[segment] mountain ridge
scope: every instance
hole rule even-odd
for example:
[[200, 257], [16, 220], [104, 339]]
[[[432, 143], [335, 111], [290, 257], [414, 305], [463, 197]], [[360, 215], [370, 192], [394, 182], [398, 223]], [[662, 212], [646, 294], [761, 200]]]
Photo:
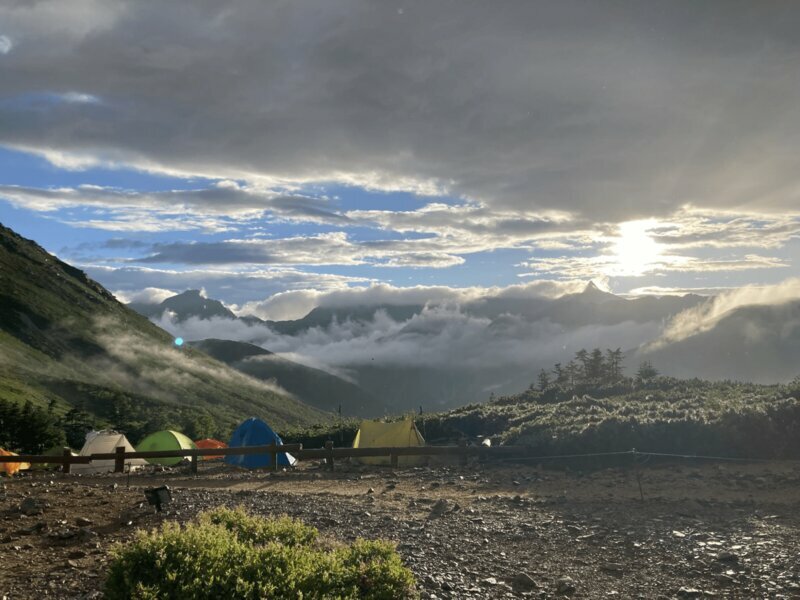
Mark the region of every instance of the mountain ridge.
[[286, 395], [276, 388], [242, 374], [196, 350], [175, 348], [172, 336], [142, 316], [118, 302], [112, 294], [80, 270], [51, 255], [40, 246], [0, 224], [0, 398], [20, 402], [28, 400], [39, 406], [51, 405], [59, 414], [78, 408], [93, 415], [102, 423], [114, 425], [124, 410], [130, 419], [147, 419], [149, 413], [160, 412], [170, 419], [189, 418], [195, 413], [211, 416], [222, 432], [244, 418], [257, 414], [280, 426], [314, 422], [328, 417], [323, 413]]

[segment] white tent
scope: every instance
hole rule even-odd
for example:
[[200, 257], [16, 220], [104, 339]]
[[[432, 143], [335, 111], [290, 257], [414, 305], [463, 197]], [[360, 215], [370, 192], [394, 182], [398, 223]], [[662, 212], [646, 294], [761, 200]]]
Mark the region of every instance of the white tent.
[[[127, 439], [125, 435], [115, 431], [105, 430], [89, 432], [86, 436], [86, 440], [80, 452], [80, 457], [98, 453], [114, 453], [119, 446], [125, 447], [126, 452], [135, 452], [134, 448]], [[108, 459], [104, 460], [95, 460], [87, 464], [71, 464], [71, 473], [90, 474], [113, 472], [115, 467], [115, 459]], [[143, 459], [126, 459], [125, 464], [127, 469], [134, 470], [147, 465], [147, 461]]]

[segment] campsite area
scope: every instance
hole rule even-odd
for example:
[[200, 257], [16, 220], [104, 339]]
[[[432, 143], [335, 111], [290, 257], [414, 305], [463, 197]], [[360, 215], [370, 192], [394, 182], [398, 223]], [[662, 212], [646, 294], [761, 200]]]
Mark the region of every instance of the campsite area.
[[[792, 462], [749, 464], [715, 464], [690, 461], [646, 467], [641, 471], [642, 501], [635, 472], [627, 465], [582, 472], [574, 468], [494, 462], [398, 468], [338, 464], [335, 472], [326, 471], [321, 464], [305, 462], [292, 471], [242, 471], [208, 460], [194, 477], [182, 467], [130, 474], [82, 475], [36, 472], [5, 481], [0, 492], [0, 545], [5, 565], [0, 574], [0, 597], [9, 600], [36, 598], [100, 598], [110, 547], [131, 538], [137, 528], [152, 528], [166, 520], [188, 521], [200, 511], [221, 505], [242, 506], [257, 514], [294, 516], [318, 528], [323, 536], [346, 543], [358, 537], [391, 539], [418, 580], [421, 598], [545, 598], [567, 596], [577, 598], [800, 597], [800, 464]], [[165, 484], [171, 487], [174, 500], [159, 514], [146, 503], [143, 490]], [[19, 507], [34, 507], [27, 515]]]

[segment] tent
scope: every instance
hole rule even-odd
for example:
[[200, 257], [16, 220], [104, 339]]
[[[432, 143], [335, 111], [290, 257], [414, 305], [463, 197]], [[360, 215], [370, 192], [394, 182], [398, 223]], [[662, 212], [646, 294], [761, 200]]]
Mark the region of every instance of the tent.
[[[61, 467], [63, 463], [56, 462], [51, 463], [39, 463], [33, 464], [31, 468], [37, 470], [44, 470], [55, 469]], [[53, 446], [41, 455], [45, 456], [59, 457], [63, 456], [63, 446]], [[79, 456], [76, 452], [70, 450], [71, 456]]]
[[[183, 450], [196, 448], [195, 443], [189, 438], [182, 433], [170, 430], [166, 430], [150, 434], [143, 439], [137, 447], [136, 451], [140, 452], [170, 450]], [[151, 458], [146, 460], [148, 463], [169, 466], [178, 464], [187, 457], [177, 456], [179, 457]]]
[[[388, 423], [373, 421], [362, 421], [353, 444], [353, 448], [396, 447], [416, 447], [425, 445], [425, 441], [416, 427], [412, 418], [408, 418], [404, 420]], [[402, 466], [410, 466], [422, 464], [427, 460], [425, 456], [398, 456], [398, 464]], [[390, 465], [390, 457], [363, 457], [358, 459], [361, 463], [376, 465]]]
[[[29, 469], [32, 466], [26, 462], [9, 462], [5, 463], [0, 463], [0, 473], [4, 473], [9, 476], [12, 476], [21, 470]], [[17, 454], [0, 448], [0, 455], [5, 456], [17, 456]]]
[[[223, 442], [215, 439], [209, 438], [194, 441], [197, 448], [206, 449], [210, 449], [227, 448], [228, 446]], [[210, 455], [201, 457], [204, 460], [211, 460], [215, 459], [224, 458], [224, 455]]]
[[[134, 448], [123, 434], [110, 430], [90, 431], [86, 436], [86, 440], [79, 454], [81, 456], [86, 456], [98, 453], [114, 453], [119, 446], [125, 447], [126, 452], [135, 452]], [[113, 472], [115, 467], [115, 459], [107, 459], [103, 460], [95, 460], [87, 464], [71, 464], [71, 473], [92, 474]], [[148, 464], [144, 459], [127, 459], [124, 464], [131, 470], [135, 470]]]
[[[230, 448], [249, 446], [270, 445], [274, 442], [277, 446], [283, 443], [280, 437], [262, 420], [255, 418], [249, 418], [239, 425], [233, 433], [229, 444]], [[267, 454], [254, 455], [227, 455], [224, 460], [228, 464], [252, 469], [256, 468], [272, 466], [271, 455]], [[278, 465], [291, 466], [297, 462], [295, 458], [287, 453], [278, 453], [277, 458]]]

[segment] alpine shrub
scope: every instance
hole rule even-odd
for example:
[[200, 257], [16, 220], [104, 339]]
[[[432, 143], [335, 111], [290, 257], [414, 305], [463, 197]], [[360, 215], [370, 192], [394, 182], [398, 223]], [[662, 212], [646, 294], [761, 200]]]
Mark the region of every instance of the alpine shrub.
[[241, 509], [219, 509], [199, 515], [197, 521], [183, 526], [173, 523], [165, 523], [160, 530], [140, 531], [132, 543], [115, 546], [104, 593], [109, 600], [206, 599], [228, 598], [232, 599], [293, 598], [300, 600], [319, 599], [357, 599], [388, 600], [417, 598], [413, 575], [403, 564], [394, 547], [387, 542], [358, 540], [350, 546], [327, 547], [318, 541], [317, 529], [290, 518], [266, 519], [250, 515]]

